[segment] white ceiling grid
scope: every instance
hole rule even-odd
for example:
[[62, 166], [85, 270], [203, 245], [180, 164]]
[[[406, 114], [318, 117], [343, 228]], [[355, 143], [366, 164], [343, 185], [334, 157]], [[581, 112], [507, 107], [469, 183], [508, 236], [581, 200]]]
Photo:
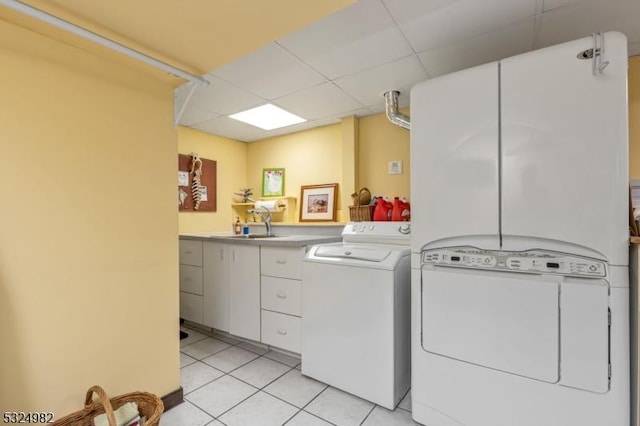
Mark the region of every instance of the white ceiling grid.
[[[409, 91], [413, 85], [426, 79], [555, 44], [590, 35], [594, 31], [621, 31], [628, 36], [630, 56], [640, 52], [640, 0], [360, 0], [353, 5], [203, 76], [212, 84], [197, 89], [181, 119], [180, 124], [217, 135], [248, 142], [338, 122], [343, 117], [351, 115], [365, 116], [385, 110], [382, 92], [393, 89], [401, 91], [400, 107], [409, 106]], [[268, 131], [225, 117], [268, 101], [308, 120], [304, 123]], [[176, 90], [176, 106], [180, 107], [190, 89], [184, 86]]]

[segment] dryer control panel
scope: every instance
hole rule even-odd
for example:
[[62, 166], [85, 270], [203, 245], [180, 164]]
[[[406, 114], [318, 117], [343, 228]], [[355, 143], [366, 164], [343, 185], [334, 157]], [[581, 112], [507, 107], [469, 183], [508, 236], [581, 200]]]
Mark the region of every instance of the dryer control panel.
[[537, 250], [518, 252], [486, 251], [471, 247], [454, 247], [450, 248], [428, 250], [422, 251], [422, 263], [436, 266], [457, 267], [479, 269], [488, 269], [530, 273], [601, 277], [606, 277], [606, 263], [596, 259], [556, 252]]

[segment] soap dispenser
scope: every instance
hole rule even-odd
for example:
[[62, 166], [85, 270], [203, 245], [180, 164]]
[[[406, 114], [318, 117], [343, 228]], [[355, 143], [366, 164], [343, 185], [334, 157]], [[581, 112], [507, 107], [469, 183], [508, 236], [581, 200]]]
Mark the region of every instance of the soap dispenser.
[[236, 221], [234, 227], [234, 233], [235, 235], [239, 235], [241, 234], [241, 230], [242, 226], [239, 217], [236, 217]]

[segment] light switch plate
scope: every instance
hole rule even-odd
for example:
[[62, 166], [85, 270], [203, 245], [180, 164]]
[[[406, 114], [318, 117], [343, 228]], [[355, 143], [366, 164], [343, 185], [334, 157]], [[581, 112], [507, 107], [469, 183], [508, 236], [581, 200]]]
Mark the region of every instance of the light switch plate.
[[388, 164], [388, 174], [393, 175], [398, 174], [402, 174], [402, 161], [400, 160], [396, 160], [394, 161], [390, 161]]

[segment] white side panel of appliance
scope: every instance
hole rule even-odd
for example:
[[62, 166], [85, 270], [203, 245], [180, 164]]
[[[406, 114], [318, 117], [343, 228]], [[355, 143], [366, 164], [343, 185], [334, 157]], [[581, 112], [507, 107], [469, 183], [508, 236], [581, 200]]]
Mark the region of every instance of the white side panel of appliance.
[[[591, 37], [531, 52], [501, 61], [502, 181], [502, 218], [503, 250], [521, 250], [526, 241], [527, 248], [555, 248], [545, 245], [545, 240], [560, 241], [592, 250], [591, 256], [607, 259], [611, 264], [628, 265], [628, 177], [627, 38], [619, 33], [605, 33], [604, 61], [610, 62], [601, 75], [592, 76], [592, 61], [576, 58], [580, 52], [593, 47]], [[564, 251], [578, 252], [567, 247]]]
[[[403, 395], [395, 392], [394, 360], [395, 328], [394, 309], [401, 309], [394, 305], [394, 271], [337, 265], [305, 260], [303, 264], [302, 374], [311, 377], [392, 410]], [[403, 352], [408, 353], [410, 349], [410, 342], [405, 338]], [[409, 280], [395, 284], [409, 287]], [[408, 255], [403, 267], [408, 268]], [[408, 376], [404, 389], [409, 389]], [[405, 305], [403, 313], [410, 308]]]
[[417, 253], [424, 247], [456, 245], [444, 239], [464, 236], [467, 244], [473, 245], [473, 238], [479, 238], [481, 249], [499, 249], [498, 126], [498, 63], [492, 63], [421, 82], [411, 90], [411, 127], [412, 251]]
[[561, 286], [561, 356], [562, 364], [560, 384], [601, 393], [607, 392], [609, 388], [608, 375], [609, 351], [609, 300], [608, 287], [602, 279], [592, 283], [587, 280], [583, 280], [582, 284], [564, 282]]
[[422, 346], [426, 351], [485, 367], [552, 383], [559, 380], [559, 287], [557, 283], [540, 280], [536, 281], [499, 272], [482, 274], [452, 269], [447, 271], [422, 269]]

